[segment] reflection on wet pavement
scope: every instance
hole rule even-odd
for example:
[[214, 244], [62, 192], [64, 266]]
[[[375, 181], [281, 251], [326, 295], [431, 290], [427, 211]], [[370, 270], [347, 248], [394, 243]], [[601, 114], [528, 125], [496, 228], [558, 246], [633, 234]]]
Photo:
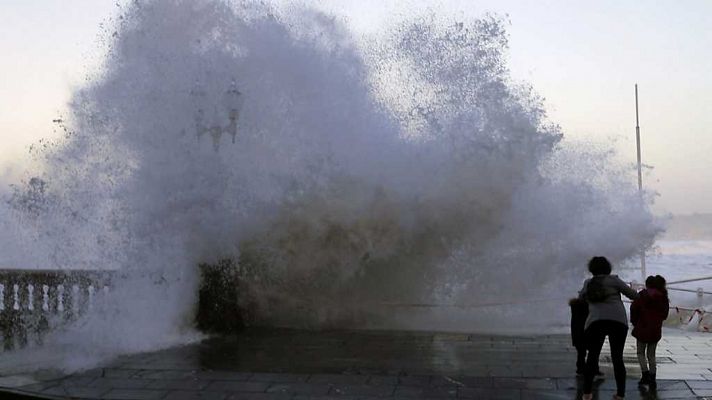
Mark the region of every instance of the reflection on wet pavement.
[[[342, 331], [324, 332], [278, 329], [250, 329], [237, 336], [211, 338], [199, 343], [166, 350], [123, 357], [102, 368], [19, 387], [22, 391], [79, 398], [148, 399], [284, 399], [328, 398], [351, 399], [381, 398], [574, 399], [580, 396], [580, 382], [573, 375], [575, 352], [567, 335], [530, 336], [501, 336], [466, 334], [379, 331]], [[625, 355], [628, 372], [627, 398], [694, 398], [712, 395], [712, 335], [668, 331], [659, 346], [659, 386], [656, 393], [641, 391], [637, 385], [639, 375], [633, 342], [629, 340]], [[608, 357], [601, 359], [607, 378], [597, 385], [598, 398], [611, 398], [615, 387]]]

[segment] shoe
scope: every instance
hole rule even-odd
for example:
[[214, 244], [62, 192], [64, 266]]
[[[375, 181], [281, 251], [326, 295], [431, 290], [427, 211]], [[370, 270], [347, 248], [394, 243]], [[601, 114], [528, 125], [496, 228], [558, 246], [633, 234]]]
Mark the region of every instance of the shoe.
[[651, 380], [651, 375], [649, 371], [643, 371], [642, 374], [642, 376], [638, 383], [638, 385], [649, 385]]
[[582, 400], [592, 400], [593, 398], [593, 394], [591, 393], [587, 394], [583, 394], [582, 396]]
[[611, 398], [614, 400], [624, 400], [624, 397], [616, 395], [615, 395]]
[[649, 373], [649, 385], [650, 389], [656, 389], [657, 385], [656, 378], [656, 374]]

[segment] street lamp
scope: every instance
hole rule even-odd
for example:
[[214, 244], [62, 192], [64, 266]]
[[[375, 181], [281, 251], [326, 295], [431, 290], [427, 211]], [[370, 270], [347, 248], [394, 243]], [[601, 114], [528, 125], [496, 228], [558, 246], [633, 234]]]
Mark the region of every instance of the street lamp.
[[[213, 141], [214, 150], [218, 151], [221, 138], [224, 133], [229, 133], [232, 137], [232, 143], [235, 143], [237, 132], [237, 125], [243, 101], [242, 94], [237, 88], [236, 82], [233, 80], [224, 94], [221, 102], [217, 103], [213, 103], [212, 112], [206, 114], [207, 98], [207, 94], [198, 84], [190, 93], [195, 106], [195, 115], [194, 115], [196, 134], [199, 140], [205, 134], [210, 134]], [[225, 113], [227, 116], [227, 122], [225, 119]]]
[[225, 103], [228, 105], [229, 109], [228, 115], [229, 123], [226, 128], [227, 132], [232, 136], [232, 142], [234, 145], [237, 132], [237, 122], [239, 118], [239, 113], [242, 107], [243, 101], [242, 95], [237, 88], [236, 82], [232, 80], [230, 87], [226, 93], [226, 99]]

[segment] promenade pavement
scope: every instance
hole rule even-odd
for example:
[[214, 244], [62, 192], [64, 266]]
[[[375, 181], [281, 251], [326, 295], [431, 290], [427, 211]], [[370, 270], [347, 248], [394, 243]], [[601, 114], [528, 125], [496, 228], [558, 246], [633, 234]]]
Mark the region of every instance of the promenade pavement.
[[[26, 394], [51, 398], [115, 399], [214, 399], [218, 400], [355, 399], [579, 399], [581, 383], [574, 375], [575, 352], [567, 335], [503, 336], [471, 334], [377, 331], [313, 331], [249, 329], [236, 336], [210, 338], [198, 343], [155, 352], [120, 357], [104, 367], [65, 376], [44, 372], [31, 375], [0, 377], [0, 386], [14, 386], [14, 394], [4, 393], [9, 398]], [[641, 390], [636, 384], [641, 374], [636, 359], [634, 341], [629, 337], [625, 350], [628, 378], [626, 399], [673, 399], [712, 398], [712, 334], [691, 333], [668, 329], [658, 347], [659, 386], [656, 392]], [[607, 347], [600, 360], [606, 379], [596, 385], [596, 398], [609, 399], [613, 396], [615, 385]]]

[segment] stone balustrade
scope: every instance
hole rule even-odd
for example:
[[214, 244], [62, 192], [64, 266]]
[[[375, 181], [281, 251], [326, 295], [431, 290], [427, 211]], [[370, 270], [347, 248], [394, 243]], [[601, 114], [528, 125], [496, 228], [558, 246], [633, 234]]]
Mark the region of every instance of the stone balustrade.
[[[97, 305], [110, 289], [112, 278], [119, 278], [116, 272], [110, 271], [78, 270], [38, 270], [0, 269], [0, 334], [3, 343], [2, 347], [5, 351], [42, 343], [43, 336], [48, 332], [74, 320]], [[244, 326], [244, 311], [238, 307], [236, 265], [230, 260], [223, 260], [213, 265], [201, 264], [199, 268], [201, 272], [201, 283], [198, 295], [198, 305], [195, 320], [197, 328], [205, 332], [216, 333], [234, 333]]]
[[98, 298], [108, 293], [112, 272], [84, 270], [9, 270], [0, 270], [0, 333], [2, 337], [4, 350], [9, 350], [33, 343], [41, 343], [43, 335], [51, 329], [73, 320], [94, 306]]

